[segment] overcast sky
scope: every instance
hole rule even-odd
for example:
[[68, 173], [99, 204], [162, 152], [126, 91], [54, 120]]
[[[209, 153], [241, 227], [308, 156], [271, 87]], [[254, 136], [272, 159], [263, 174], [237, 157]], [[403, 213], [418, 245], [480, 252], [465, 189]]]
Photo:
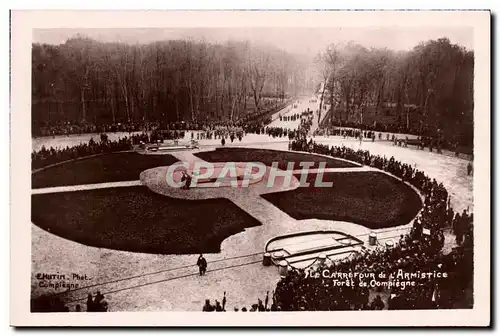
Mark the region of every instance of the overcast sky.
[[202, 29], [198, 28], [188, 29], [181, 28], [169, 29], [152, 28], [94, 29], [33, 29], [33, 42], [38, 43], [59, 44], [63, 43], [69, 38], [80, 34], [101, 41], [117, 41], [129, 43], [147, 43], [162, 40], [185, 38], [204, 40], [210, 42], [224, 42], [228, 40], [246, 40], [274, 45], [279, 48], [289, 51], [312, 55], [321, 50], [329, 43], [354, 41], [367, 47], [376, 47], [397, 50], [409, 50], [420, 42], [447, 36], [452, 42], [473, 50], [473, 29], [468, 27], [417, 27], [345, 28], [329, 28], [212, 28]]

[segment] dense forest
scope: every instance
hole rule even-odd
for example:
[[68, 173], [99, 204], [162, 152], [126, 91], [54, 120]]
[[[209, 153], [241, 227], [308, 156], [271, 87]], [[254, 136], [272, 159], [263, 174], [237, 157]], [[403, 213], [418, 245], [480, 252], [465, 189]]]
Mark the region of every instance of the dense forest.
[[224, 44], [212, 44], [198, 41], [174, 40], [145, 44], [103, 43], [77, 35], [61, 45], [32, 44], [32, 110], [34, 130], [59, 123], [81, 123], [104, 124], [125, 123], [162, 120], [170, 122], [181, 121], [235, 121], [250, 112], [259, 112], [269, 99], [281, 101], [288, 95], [295, 95], [304, 89], [306, 61], [274, 47], [255, 45], [245, 42], [228, 42]]
[[369, 49], [354, 43], [329, 45], [326, 49], [318, 54], [315, 61], [323, 80], [327, 85], [322, 87], [321, 103], [335, 107], [331, 117], [331, 122], [336, 124], [349, 121], [354, 121], [360, 124], [367, 124], [364, 114], [369, 112], [377, 117], [370, 120], [382, 120], [382, 109], [389, 107], [395, 112], [395, 120], [403, 127], [416, 133], [426, 133], [434, 135], [444, 132], [446, 137], [460, 137], [460, 142], [472, 143], [474, 101], [473, 103], [474, 53], [458, 45], [450, 43], [449, 39], [442, 38], [420, 43], [408, 52], [397, 52], [385, 49]]
[[[222, 44], [184, 40], [173, 40], [144, 44], [105, 43], [77, 35], [60, 45], [32, 44], [32, 114], [33, 132], [60, 124], [86, 123], [95, 125], [157, 121], [169, 122], [184, 121], [204, 122], [224, 121], [235, 122], [289, 97], [312, 91], [310, 67], [311, 60], [273, 47], [243, 42], [229, 41]], [[317, 73], [316, 84], [321, 96], [321, 113], [326, 113], [332, 107], [328, 123], [337, 125], [348, 122], [369, 126], [375, 123], [388, 123], [385, 112], [391, 107], [391, 122], [412, 133], [443, 134], [448, 138], [453, 137], [462, 143], [472, 143], [473, 125], [473, 99], [474, 53], [444, 38], [420, 43], [411, 50], [398, 52], [386, 49], [367, 48], [355, 43], [331, 44], [312, 61]]]

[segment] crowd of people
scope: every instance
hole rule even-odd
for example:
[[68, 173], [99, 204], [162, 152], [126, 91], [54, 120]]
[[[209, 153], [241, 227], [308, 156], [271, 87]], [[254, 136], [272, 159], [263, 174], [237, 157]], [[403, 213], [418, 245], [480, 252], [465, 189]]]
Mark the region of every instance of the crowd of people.
[[[125, 132], [132, 133], [132, 132], [149, 131], [159, 127], [159, 123], [155, 122], [123, 122], [97, 125], [89, 122], [68, 122], [60, 122], [43, 125], [34, 125], [32, 131], [34, 137], [80, 134], [99, 133]], [[182, 128], [172, 128], [175, 127], [181, 127], [181, 123], [169, 123], [171, 129], [184, 129]]]
[[[231, 125], [217, 125], [217, 126], [204, 129], [203, 132], [199, 132], [196, 136], [196, 140], [213, 139], [229, 139], [232, 143], [238, 138], [240, 142], [245, 134], [243, 127]], [[191, 138], [195, 138], [193, 132]]]
[[[312, 152], [346, 159], [384, 170], [411, 184], [421, 191], [425, 203], [414, 222], [409, 234], [400, 236], [399, 243], [393, 248], [381, 248], [337, 262], [331, 262], [322, 267], [328, 268], [330, 272], [353, 273], [370, 272], [391, 275], [400, 270], [406, 273], [420, 272], [424, 273], [437, 271], [449, 274], [449, 278], [417, 279], [416, 285], [404, 288], [396, 286], [389, 290], [389, 298], [385, 304], [378, 293], [373, 301], [369, 301], [370, 292], [366, 287], [333, 286], [330, 279], [305, 277], [304, 270], [294, 269], [278, 283], [275, 294], [279, 310], [317, 310], [404, 309], [461, 308], [468, 308], [473, 304], [465, 299], [465, 291], [470, 290], [472, 279], [473, 215], [464, 210], [462, 214], [455, 213], [450, 204], [448, 193], [443, 185], [425, 175], [425, 173], [407, 164], [396, 161], [393, 157], [388, 158], [371, 154], [367, 151], [335, 146], [330, 147], [303, 139], [294, 141], [291, 146], [293, 150]], [[450, 254], [443, 254], [444, 231], [451, 227], [457, 238], [457, 246]], [[375, 288], [376, 293], [385, 291], [381, 288]]]
[[301, 120], [297, 129], [293, 129], [285, 127], [269, 126], [264, 125], [266, 124], [254, 124], [248, 125], [243, 127], [244, 133], [265, 134], [274, 138], [281, 138], [286, 137], [290, 140], [296, 139], [302, 135], [304, 136], [308, 133], [310, 128], [312, 124], [313, 111], [308, 108], [300, 113], [296, 113], [290, 116], [279, 116], [281, 122], [282, 121], [286, 120], [290, 121]]
[[[136, 145], [158, 143], [162, 143], [169, 140], [177, 140], [185, 138], [187, 131], [177, 130], [153, 130], [136, 134], [132, 134], [123, 137], [118, 140], [110, 141], [106, 133], [101, 133], [98, 141], [91, 138], [88, 143], [81, 143], [71, 147], [57, 148], [51, 147], [47, 149], [44, 145], [39, 151], [33, 151], [31, 155], [32, 163], [32, 169], [37, 169], [62, 162], [70, 160], [98, 154], [130, 150]], [[220, 139], [224, 145], [226, 140], [232, 143], [237, 139], [241, 142], [245, 133], [241, 127], [226, 126], [219, 125], [199, 131], [190, 131], [191, 141], [207, 139]]]
[[130, 121], [114, 122], [107, 124], [97, 124], [87, 121], [79, 121], [81, 122], [69, 121], [49, 122], [39, 125], [40, 124], [33, 125], [32, 132], [34, 137], [64, 135], [98, 133], [127, 132], [150, 132], [156, 130], [160, 130], [164, 131], [170, 135], [172, 140], [174, 137], [174, 131], [200, 131], [209, 132], [214, 136], [221, 136], [221, 132], [226, 133], [225, 129], [238, 128], [249, 128], [254, 129], [256, 125], [263, 126], [271, 122], [271, 115], [283, 108], [290, 103], [290, 99], [281, 100], [276, 98], [263, 98], [259, 109], [238, 118], [233, 121], [217, 121], [211, 120], [199, 121], [176, 121], [174, 122], [162, 120], [152, 121]]
[[[334, 136], [341, 136], [345, 139], [350, 137], [358, 139], [371, 139], [375, 140], [376, 136], [376, 132], [372, 131], [364, 131], [360, 129], [342, 128], [334, 128], [328, 129], [322, 128], [318, 128], [313, 135], [316, 136], [320, 135], [327, 136], [333, 135]], [[383, 139], [382, 138], [382, 133], [378, 132], [379, 140]], [[389, 140], [389, 136], [387, 133], [387, 140]]]
[[[67, 312], [71, 312], [67, 304], [62, 300], [60, 295], [56, 294], [51, 295], [45, 295], [31, 300], [31, 313], [41, 313], [45, 312], [50, 313]], [[86, 307], [84, 307], [80, 304], [76, 304], [73, 312], [108, 312], [108, 303], [105, 299], [104, 295], [98, 290], [94, 297], [90, 292], [87, 296]]]
[[[402, 129], [398, 127], [384, 127], [382, 124], [377, 127], [369, 127], [365, 125], [356, 124], [352, 124], [341, 125], [336, 126], [322, 127], [315, 131], [315, 135], [327, 136], [331, 135], [338, 136], [342, 136], [346, 138], [352, 137], [358, 139], [368, 139], [372, 141], [381, 140], [392, 141], [395, 145], [407, 147], [409, 144], [417, 146], [421, 150], [428, 148], [431, 152], [435, 149], [437, 153], [442, 153], [442, 149], [454, 152], [457, 157], [461, 153], [471, 154], [471, 146], [461, 146], [456, 139], [447, 139], [441, 133], [430, 135], [426, 132], [406, 132]], [[410, 137], [407, 135], [414, 135]], [[384, 132], [385, 136], [381, 133]]]
[[265, 131], [266, 132], [264, 133], [273, 138], [287, 138], [290, 140], [292, 140], [298, 137], [299, 131], [295, 129], [291, 129], [280, 127], [266, 127]]
[[269, 124], [272, 120], [272, 115], [277, 112], [281, 110], [291, 103], [291, 99], [286, 99], [280, 102], [276, 101], [270, 101], [266, 104], [253, 112], [246, 115], [238, 119], [237, 124], [243, 126], [247, 125], [253, 127], [256, 125], [265, 125]]
[[279, 118], [280, 121], [285, 122], [295, 121], [298, 120], [302, 118], [311, 116], [313, 113], [313, 111], [308, 108], [306, 110], [301, 113], [296, 113], [289, 115], [283, 115], [285, 116], [280, 115]]
[[[249, 305], [249, 308], [245, 307], [240, 307], [242, 308], [236, 306], [232, 308], [232, 311], [237, 312], [258, 312], [279, 311], [278, 306], [276, 305], [274, 292], [270, 296], [268, 291], [263, 302], [259, 297], [256, 303]], [[223, 297], [221, 301], [215, 299], [213, 305], [210, 300], [206, 298], [204, 306], [202, 308], [202, 312], [223, 312], [227, 311], [226, 308], [227, 299], [226, 298], [226, 293], [225, 291]]]
[[355, 122], [341, 122], [335, 121], [331, 123], [331, 125], [337, 127], [359, 128], [371, 131], [380, 132], [399, 133], [417, 135], [424, 135], [420, 125], [414, 125], [410, 127], [406, 127], [406, 125], [398, 124], [377, 123], [369, 124], [363, 124]]
[[124, 137], [116, 141], [112, 141], [108, 140], [106, 135], [102, 133], [100, 141], [95, 141], [92, 137], [88, 143], [82, 143], [75, 146], [62, 148], [56, 148], [52, 147], [48, 148], [44, 146], [38, 151], [33, 151], [31, 156], [32, 162], [32, 169], [39, 169], [54, 164], [66, 161], [83, 157], [105, 153], [109, 153], [128, 150], [132, 149], [132, 138], [137, 138], [137, 136], [129, 137]]

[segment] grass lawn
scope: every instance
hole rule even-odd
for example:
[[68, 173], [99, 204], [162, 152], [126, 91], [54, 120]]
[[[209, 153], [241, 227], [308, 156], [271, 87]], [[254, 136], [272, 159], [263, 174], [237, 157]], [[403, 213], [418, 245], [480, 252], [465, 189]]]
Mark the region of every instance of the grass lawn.
[[[422, 206], [420, 198], [410, 187], [398, 180], [380, 172], [350, 172], [346, 173], [325, 173], [321, 181], [334, 183], [332, 187], [300, 187], [294, 190], [263, 195], [262, 196], [295, 219], [317, 219], [347, 221], [362, 225], [374, 229], [397, 226], [409, 223], [416, 215]], [[307, 181], [314, 182], [317, 174], [309, 174]]]
[[144, 155], [133, 152], [122, 152], [102, 155], [83, 159], [48, 168], [39, 172], [32, 174], [32, 188], [39, 188], [61, 186], [86, 184], [138, 180], [141, 172], [148, 169], [160, 166], [167, 166], [177, 162], [176, 158], [168, 154], [162, 155]]
[[299, 162], [314, 162], [314, 166], [310, 168], [318, 168], [320, 162], [325, 162], [327, 168], [359, 167], [358, 166], [347, 162], [331, 158], [294, 152], [288, 152], [264, 149], [234, 148], [217, 148], [215, 151], [201, 152], [194, 154], [207, 162], [259, 162], [271, 167], [273, 162], [278, 162], [278, 167], [286, 171], [288, 162], [294, 162], [294, 169], [300, 169]]
[[227, 199], [200, 200], [194, 201], [174, 199], [154, 193], [145, 187], [122, 187], [115, 188], [48, 194], [32, 195], [32, 222], [41, 228], [61, 237], [90, 246], [144, 253], [173, 254], [216, 253], [220, 252], [220, 244], [225, 238], [242, 231], [246, 228], [260, 225], [260, 223]]

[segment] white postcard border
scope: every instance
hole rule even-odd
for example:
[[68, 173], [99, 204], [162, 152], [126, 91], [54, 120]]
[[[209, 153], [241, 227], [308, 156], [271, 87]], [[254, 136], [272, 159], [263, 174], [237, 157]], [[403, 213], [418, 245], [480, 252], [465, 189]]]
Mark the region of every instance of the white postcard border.
[[[86, 325], [121, 326], [388, 326], [482, 326], [490, 324], [490, 110], [490, 13], [486, 11], [460, 12], [454, 11], [364, 12], [318, 11], [193, 11], [187, 12], [169, 11], [58, 11], [49, 10], [45, 11], [12, 11], [11, 80], [11, 216], [10, 230], [11, 262], [10, 268], [11, 292], [11, 324], [19, 326], [75, 326]], [[50, 313], [38, 314], [30, 313], [31, 243], [30, 199], [31, 189], [31, 122], [31, 54], [32, 28], [67, 28], [194, 27], [256, 27], [315, 27], [342, 26], [346, 27], [389, 26], [419, 27], [424, 26], [470, 26], [474, 28], [475, 73], [474, 84], [475, 125], [474, 226], [475, 245], [474, 258], [474, 309], [468, 310], [316, 312], [275, 312], [238, 314], [234, 313], [211, 314], [192, 312], [111, 312], [103, 314], [89, 313]]]

